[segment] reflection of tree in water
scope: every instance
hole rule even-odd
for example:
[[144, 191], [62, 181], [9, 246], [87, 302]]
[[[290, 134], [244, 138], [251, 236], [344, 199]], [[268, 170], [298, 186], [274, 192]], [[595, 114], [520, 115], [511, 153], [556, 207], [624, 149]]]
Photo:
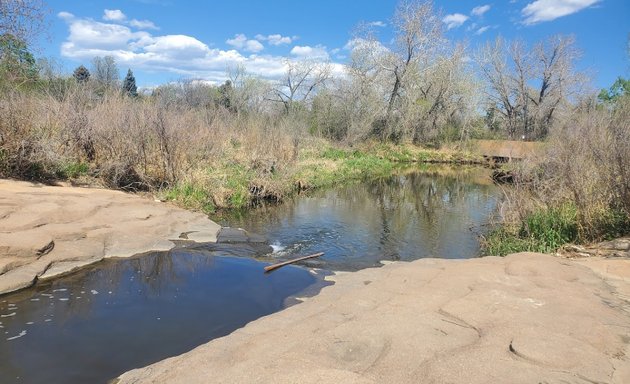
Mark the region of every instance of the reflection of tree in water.
[[[378, 208], [380, 226], [380, 242], [384, 256], [397, 261], [400, 257], [398, 251], [401, 236], [406, 233], [412, 236], [421, 238], [424, 245], [431, 246], [429, 250], [435, 257], [438, 250], [438, 245], [443, 243], [443, 236], [448, 233], [447, 229], [461, 227], [472, 220], [469, 213], [475, 200], [481, 195], [487, 195], [488, 186], [480, 185], [472, 182], [470, 174], [464, 172], [445, 175], [438, 172], [413, 172], [402, 175], [374, 181], [365, 190], [370, 197], [368, 200]], [[353, 194], [360, 192], [354, 189]], [[454, 212], [458, 214], [448, 214]]]
[[417, 169], [394, 176], [314, 192], [278, 206], [255, 211], [245, 215], [241, 220], [234, 220], [231, 224], [269, 235], [272, 239], [281, 238], [289, 244], [296, 243], [308, 243], [311, 249], [327, 248], [329, 260], [333, 258], [350, 258], [358, 263], [361, 257], [364, 263], [383, 258], [396, 260], [448, 254], [450, 257], [470, 255], [478, 246], [476, 239], [469, 231], [470, 226], [487, 222], [495, 206], [498, 193], [491, 183], [488, 170], [476, 168], [451, 168], [443, 166], [421, 166]]

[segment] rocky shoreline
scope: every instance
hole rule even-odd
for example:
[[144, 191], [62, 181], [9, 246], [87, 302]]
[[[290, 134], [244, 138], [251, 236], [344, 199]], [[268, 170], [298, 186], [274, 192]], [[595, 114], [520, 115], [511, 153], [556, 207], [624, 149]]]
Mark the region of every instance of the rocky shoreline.
[[150, 251], [168, 250], [174, 247], [173, 241], [181, 238], [183, 232], [188, 240], [200, 242], [215, 242], [220, 229], [219, 225], [211, 221], [206, 215], [192, 212], [142, 197], [105, 189], [53, 186], [8, 180], [0, 180], [0, 294], [12, 292], [32, 285], [38, 280], [52, 278], [110, 257], [128, 257]]
[[543, 254], [521, 253], [502, 258], [494, 257], [464, 260], [423, 259], [408, 263], [396, 263], [337, 276], [336, 283], [304, 303], [255, 321], [223, 338], [216, 339], [189, 352], [124, 374], [115, 381], [120, 384], [163, 383], [462, 383], [508, 382], [513, 383], [561, 382], [584, 383], [629, 383], [630, 376], [630, 260], [595, 258], [573, 261]]

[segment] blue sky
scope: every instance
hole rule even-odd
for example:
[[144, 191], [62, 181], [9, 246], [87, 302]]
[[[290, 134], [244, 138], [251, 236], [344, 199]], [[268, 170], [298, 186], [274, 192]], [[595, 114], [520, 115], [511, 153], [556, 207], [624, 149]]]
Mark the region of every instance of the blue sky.
[[[348, 44], [358, 23], [372, 23], [384, 42], [392, 37], [391, 20], [397, 0], [364, 1], [296, 0], [261, 1], [249, 0], [214, 1], [136, 0], [101, 1], [94, 0], [74, 1], [50, 0], [51, 16], [50, 36], [40, 43], [40, 54], [59, 59], [68, 72], [80, 64], [89, 66], [92, 56], [114, 55], [123, 75], [127, 68], [133, 69], [140, 86], [151, 86], [182, 78], [202, 78], [218, 82], [225, 78], [227, 68], [242, 64], [252, 73], [269, 78], [281, 76], [285, 58], [298, 59], [306, 57], [341, 64], [347, 62]], [[583, 55], [577, 68], [590, 72], [596, 88], [607, 87], [619, 76], [629, 77], [630, 69], [627, 47], [630, 30], [630, 0], [473, 0], [445, 1], [435, 0], [435, 6], [441, 13], [447, 36], [453, 40], [465, 40], [471, 49], [499, 35], [509, 39], [520, 38], [531, 44], [554, 34], [574, 34]]]

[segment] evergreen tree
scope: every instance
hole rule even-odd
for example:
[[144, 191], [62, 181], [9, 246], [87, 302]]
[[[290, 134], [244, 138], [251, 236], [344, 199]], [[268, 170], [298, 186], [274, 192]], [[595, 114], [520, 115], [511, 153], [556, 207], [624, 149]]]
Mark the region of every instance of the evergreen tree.
[[219, 98], [218, 103], [225, 108], [230, 111], [235, 112], [235, 108], [232, 104], [231, 98], [233, 93], [233, 88], [232, 84], [230, 80], [226, 80], [226, 82], [218, 88], [219, 94]]
[[38, 76], [38, 70], [35, 59], [24, 41], [10, 34], [2, 34], [0, 38], [0, 83], [4, 79], [14, 82], [35, 81]]
[[79, 83], [85, 83], [89, 81], [90, 77], [90, 72], [85, 66], [81, 65], [75, 69], [73, 73], [73, 76], [75, 80]]
[[129, 69], [123, 83], [123, 92], [127, 95], [133, 97], [137, 97], [138, 95], [135, 77], [134, 78], [133, 72]]

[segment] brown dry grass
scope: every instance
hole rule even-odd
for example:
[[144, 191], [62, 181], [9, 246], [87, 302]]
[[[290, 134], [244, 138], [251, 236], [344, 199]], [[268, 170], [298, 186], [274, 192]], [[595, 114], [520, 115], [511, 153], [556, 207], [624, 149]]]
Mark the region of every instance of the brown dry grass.
[[533, 213], [569, 205], [577, 211], [576, 222], [579, 242], [587, 242], [622, 234], [630, 230], [630, 97], [625, 97], [613, 108], [602, 106], [589, 106], [581, 108], [566, 121], [554, 129], [542, 153], [530, 157], [518, 166], [516, 172], [520, 175], [514, 188], [506, 190], [507, 199], [502, 211], [507, 223], [522, 223]]

